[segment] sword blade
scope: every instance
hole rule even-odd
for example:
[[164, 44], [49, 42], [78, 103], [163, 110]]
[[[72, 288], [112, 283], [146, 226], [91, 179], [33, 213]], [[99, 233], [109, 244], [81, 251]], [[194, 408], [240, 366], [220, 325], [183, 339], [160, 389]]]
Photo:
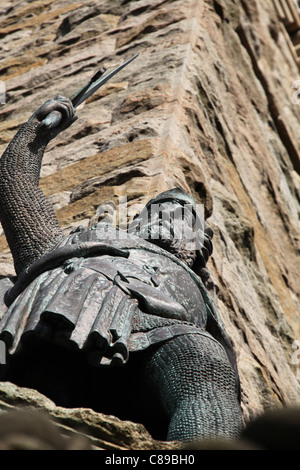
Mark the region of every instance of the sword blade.
[[[90, 81], [74, 94], [71, 98], [72, 103], [75, 108], [79, 106], [83, 102], [90, 96], [93, 94], [110, 79], [135, 59], [139, 54], [139, 52], [132, 57], [120, 65], [115, 68], [110, 72], [103, 76], [106, 70], [105, 68], [102, 68], [97, 72], [93, 76]], [[55, 111], [51, 113], [40, 123], [39, 128], [43, 128], [45, 125], [49, 129], [58, 126], [62, 118], [61, 112]]]
[[102, 86], [116, 74], [120, 71], [135, 59], [139, 54], [139, 52], [132, 57], [105, 75], [100, 77], [100, 78], [91, 84], [87, 89], [83, 95], [78, 98], [78, 94], [79, 92], [76, 93], [76, 103], [74, 104], [72, 99], [73, 107], [77, 107], [88, 98], [93, 94]]
[[79, 100], [81, 99], [84, 94], [99, 77], [105, 73], [106, 69], [106, 67], [102, 67], [90, 80], [87, 84], [86, 84], [80, 89], [70, 98], [74, 107], [77, 107], [78, 105]]

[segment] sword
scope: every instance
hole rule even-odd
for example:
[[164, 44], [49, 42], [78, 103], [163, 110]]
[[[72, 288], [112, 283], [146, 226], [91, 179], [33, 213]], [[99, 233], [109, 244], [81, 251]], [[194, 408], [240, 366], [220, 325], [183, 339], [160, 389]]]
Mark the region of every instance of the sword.
[[[76, 92], [70, 99], [74, 107], [76, 108], [83, 102], [93, 94], [102, 86], [116, 74], [120, 71], [135, 59], [139, 54], [139, 52], [132, 57], [106, 74], [107, 75], [103, 75], [107, 68], [103, 67], [93, 75], [89, 82]], [[57, 111], [53, 111], [40, 123], [39, 128], [45, 126], [49, 129], [58, 126], [62, 118], [61, 112]]]

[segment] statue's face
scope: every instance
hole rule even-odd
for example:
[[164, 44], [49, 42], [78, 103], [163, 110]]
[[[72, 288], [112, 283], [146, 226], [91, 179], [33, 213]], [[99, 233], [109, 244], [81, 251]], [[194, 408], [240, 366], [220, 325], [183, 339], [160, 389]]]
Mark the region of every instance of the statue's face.
[[139, 216], [135, 219], [130, 231], [134, 232], [133, 227], [135, 224], [136, 229], [135, 233], [142, 238], [172, 253], [191, 267], [196, 257], [196, 220], [195, 213], [192, 209], [192, 206], [188, 204], [184, 205], [174, 199], [165, 201], [158, 204], [152, 204], [143, 210]]

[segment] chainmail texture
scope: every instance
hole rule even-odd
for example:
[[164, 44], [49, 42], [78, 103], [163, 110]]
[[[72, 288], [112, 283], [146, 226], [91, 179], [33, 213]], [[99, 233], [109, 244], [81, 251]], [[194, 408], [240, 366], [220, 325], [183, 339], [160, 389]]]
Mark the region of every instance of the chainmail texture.
[[170, 418], [167, 440], [179, 440], [185, 442], [198, 439], [209, 438], [225, 438], [232, 439], [238, 437], [242, 429], [242, 421], [240, 407], [237, 397], [236, 381], [234, 373], [222, 346], [213, 339], [200, 335], [187, 334], [172, 339], [162, 345], [152, 356], [147, 366], [147, 380], [162, 403]]
[[0, 219], [13, 256], [16, 273], [20, 274], [30, 264], [52, 249], [63, 236], [53, 209], [38, 186], [41, 164], [45, 149], [49, 140], [46, 135], [38, 137], [37, 130], [38, 122], [26, 122], [20, 129], [5, 151], [0, 160]]

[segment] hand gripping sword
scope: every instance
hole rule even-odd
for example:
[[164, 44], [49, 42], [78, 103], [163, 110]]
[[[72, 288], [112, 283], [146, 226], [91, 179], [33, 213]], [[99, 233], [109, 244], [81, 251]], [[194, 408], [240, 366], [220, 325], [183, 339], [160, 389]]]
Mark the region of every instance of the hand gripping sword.
[[[79, 106], [83, 102], [98, 90], [102, 86], [116, 74], [120, 71], [136, 58], [140, 54], [138, 53], [132, 57], [103, 76], [107, 68], [103, 67], [93, 75], [89, 82], [85, 85], [73, 95], [70, 99], [72, 103], [75, 108]], [[53, 111], [40, 123], [39, 128], [46, 126], [50, 129], [58, 126], [62, 118], [61, 112], [57, 111]]]

